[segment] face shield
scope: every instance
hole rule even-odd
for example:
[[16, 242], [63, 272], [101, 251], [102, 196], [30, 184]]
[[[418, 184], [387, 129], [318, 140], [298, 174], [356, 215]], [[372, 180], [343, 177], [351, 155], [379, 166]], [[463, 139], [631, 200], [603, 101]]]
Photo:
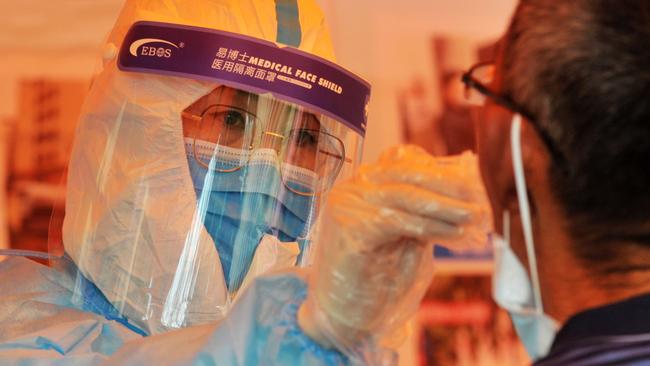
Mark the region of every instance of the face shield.
[[365, 131], [369, 84], [330, 62], [295, 49], [282, 48], [273, 43], [222, 31], [155, 22], [136, 22], [128, 31], [115, 61], [106, 62], [104, 70], [95, 80], [84, 106], [68, 171], [66, 208], [61, 245], [55, 242], [49, 246], [53, 254], [69, 257], [79, 269], [76, 294], [82, 302], [89, 286], [97, 288], [116, 313], [149, 334], [219, 319], [226, 314], [234, 298], [255, 275], [308, 263], [312, 236], [329, 189], [337, 180], [349, 177], [359, 163]]

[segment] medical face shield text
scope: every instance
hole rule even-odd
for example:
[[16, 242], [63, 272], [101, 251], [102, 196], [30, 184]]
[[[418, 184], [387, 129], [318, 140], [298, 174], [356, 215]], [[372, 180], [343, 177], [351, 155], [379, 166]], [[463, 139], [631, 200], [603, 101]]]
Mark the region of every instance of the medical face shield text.
[[[69, 171], [65, 221], [62, 234], [65, 249], [87, 279], [94, 283], [118, 312], [148, 333], [220, 319], [226, 314], [235, 294], [250, 280], [248, 276], [307, 262], [311, 235], [323, 200], [336, 179], [349, 177], [360, 159], [369, 93], [369, 85], [334, 64], [294, 49], [280, 48], [275, 44], [230, 33], [163, 23], [136, 22], [124, 39], [117, 62], [109, 62], [95, 81], [85, 106]], [[265, 242], [265, 255], [258, 253], [259, 242]]]
[[185, 26], [150, 22], [135, 23], [127, 35], [119, 56], [119, 68], [124, 71], [148, 72], [213, 81], [261, 94], [270, 92], [277, 98], [304, 106], [338, 120], [364, 137], [366, 125], [366, 108], [370, 94], [369, 84], [343, 69], [327, 61], [290, 48], [279, 48], [275, 44], [231, 33]]

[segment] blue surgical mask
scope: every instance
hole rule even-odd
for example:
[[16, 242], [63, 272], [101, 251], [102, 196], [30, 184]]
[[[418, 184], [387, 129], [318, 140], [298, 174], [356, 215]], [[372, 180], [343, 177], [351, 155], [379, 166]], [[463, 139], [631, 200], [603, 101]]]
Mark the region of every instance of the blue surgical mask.
[[537, 305], [534, 299], [532, 283], [524, 267], [510, 247], [508, 240], [496, 234], [492, 234], [491, 239], [495, 255], [495, 269], [493, 279], [493, 298], [498, 305], [509, 313], [517, 333], [530, 357], [534, 360], [541, 358], [547, 354], [558, 329], [557, 322], [544, 313], [541, 304]]
[[[305, 238], [314, 219], [315, 201], [311, 196], [299, 195], [288, 190], [283, 183], [277, 165], [277, 155], [273, 149], [259, 149], [252, 152], [250, 157], [237, 156], [237, 153], [220, 147], [216, 153], [213, 143], [201, 142], [201, 150], [190, 149], [190, 143], [186, 141], [189, 169], [196, 193], [199, 207], [204, 207], [204, 226], [213, 239], [218, 250], [228, 289], [233, 292], [239, 289], [252, 261], [256, 248], [265, 234], [275, 235], [282, 242], [291, 242], [298, 241], [300, 245], [305, 245]], [[213, 156], [218, 156], [219, 163], [230, 164], [238, 160], [247, 162], [240, 169], [229, 172], [221, 172], [212, 170], [199, 163], [191, 154], [208, 154], [213, 150]], [[308, 179], [300, 179], [300, 174], [288, 174], [297, 178], [293, 181], [285, 179], [288, 184], [299, 185], [306, 184]], [[303, 175], [310, 175], [299, 168], [295, 167]]]
[[559, 328], [558, 323], [544, 312], [543, 307], [533, 240], [530, 212], [522, 161], [520, 136], [521, 132], [521, 117], [517, 115], [512, 122], [511, 141], [514, 172], [525, 242], [530, 265], [531, 278], [527, 271], [510, 246], [510, 231], [509, 212], [504, 212], [503, 221], [504, 225], [503, 229], [504, 237], [492, 233], [491, 240], [494, 248], [495, 258], [495, 269], [493, 279], [493, 295], [495, 302], [509, 313], [518, 335], [532, 360], [536, 360], [547, 355]]

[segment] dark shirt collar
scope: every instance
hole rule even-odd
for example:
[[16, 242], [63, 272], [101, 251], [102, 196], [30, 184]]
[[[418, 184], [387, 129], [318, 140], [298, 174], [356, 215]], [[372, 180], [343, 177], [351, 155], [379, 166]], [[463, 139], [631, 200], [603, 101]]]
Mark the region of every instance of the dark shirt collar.
[[556, 336], [551, 349], [551, 352], [570, 344], [589, 338], [605, 336], [633, 335], [635, 334], [650, 333], [650, 293], [611, 304], [581, 312], [571, 317], [561, 329]]

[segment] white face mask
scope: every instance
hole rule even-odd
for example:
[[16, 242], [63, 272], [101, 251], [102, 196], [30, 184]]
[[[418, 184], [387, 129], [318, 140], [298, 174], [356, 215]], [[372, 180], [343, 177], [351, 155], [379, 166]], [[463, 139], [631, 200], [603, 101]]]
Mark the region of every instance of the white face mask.
[[510, 243], [510, 235], [509, 213], [505, 210], [503, 221], [504, 225], [503, 230], [505, 238], [493, 233], [492, 239], [495, 257], [495, 272], [493, 278], [493, 297], [497, 304], [508, 312], [512, 319], [518, 334], [530, 357], [535, 360], [545, 356], [548, 352], [559, 327], [557, 322], [544, 313], [541, 296], [536, 259], [534, 248], [530, 212], [525, 180], [521, 150], [521, 119], [520, 115], [515, 115], [511, 127], [511, 135], [512, 157], [523, 231], [530, 266], [531, 280], [521, 262], [512, 250]]

